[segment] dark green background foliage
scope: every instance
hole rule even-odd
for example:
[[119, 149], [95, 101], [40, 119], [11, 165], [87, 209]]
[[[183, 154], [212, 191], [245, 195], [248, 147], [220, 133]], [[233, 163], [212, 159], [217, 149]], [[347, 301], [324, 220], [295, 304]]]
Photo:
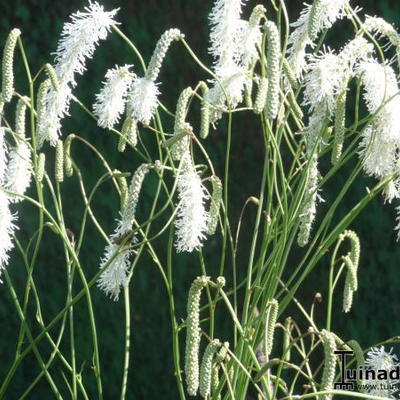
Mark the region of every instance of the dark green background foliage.
[[[393, 205], [384, 207], [377, 199], [360, 217], [352, 228], [358, 232], [362, 245], [360, 288], [356, 296], [353, 311], [347, 316], [337, 311], [333, 326], [344, 339], [356, 338], [364, 348], [399, 333], [399, 288], [398, 284], [400, 253], [393, 231], [395, 214]], [[160, 276], [152, 260], [145, 255], [135, 270], [132, 284], [133, 312], [133, 348], [128, 399], [177, 399], [172, 359], [169, 312], [166, 293]], [[207, 51], [208, 32], [207, 15], [212, 5], [212, 0], [134, 0], [126, 1], [107, 0], [103, 3], [107, 9], [121, 7], [118, 17], [122, 29], [136, 44], [147, 61], [150, 57], [156, 41], [166, 28], [178, 27], [186, 34], [188, 42], [206, 64], [212, 63]], [[19, 0], [9, 1], [0, 0], [0, 39], [2, 47], [9, 31], [14, 27], [20, 28], [32, 71], [36, 71], [45, 63], [51, 61], [62, 26], [72, 12], [82, 8], [84, 1]], [[248, 197], [257, 193], [260, 177], [261, 153], [258, 144], [261, 138], [256, 119], [249, 114], [239, 118], [235, 114], [230, 185], [230, 202], [231, 222], [235, 228], [241, 208]], [[103, 368], [105, 399], [114, 399], [118, 396], [122, 373], [124, 311], [123, 302], [113, 303], [94, 287], [93, 292]], [[35, 276], [43, 303], [44, 319], [48, 322], [62, 308], [66, 290], [66, 283], [61, 244], [52, 231], [46, 231]], [[139, 63], [126, 44], [111, 34], [88, 63], [88, 72], [79, 82], [76, 93], [85, 104], [90, 105], [107, 69], [117, 64], [136, 64], [135, 72], [141, 73]], [[75, 132], [93, 142], [110, 162], [111, 167], [132, 172], [141, 161], [130, 152], [116, 153], [116, 138], [96, 125], [78, 106], [72, 105], [70, 118], [65, 121], [64, 134]], [[179, 91], [207, 78], [178, 43], [171, 48], [161, 74], [162, 101], [173, 110]], [[18, 323], [7, 286], [0, 287], [0, 380], [4, 377], [12, 361]], [[174, 258], [175, 293], [178, 317], [183, 319], [187, 291], [190, 283], [200, 272], [197, 257], [181, 255]], [[83, 300], [76, 308], [78, 360], [84, 381], [92, 380], [90, 336], [85, 305]], [[118, 199], [110, 184], [105, 184], [95, 198], [94, 208], [106, 231], [111, 233], [118, 210]], [[76, 180], [70, 178], [64, 184], [66, 222], [72, 231], [78, 231], [83, 208]], [[86, 191], [90, 190], [105, 170], [87, 147], [74, 145], [73, 156], [85, 175]], [[104, 245], [98, 233], [89, 225], [82, 255], [82, 263], [89, 278], [96, 272]], [[17, 399], [40, 370], [33, 355], [26, 359], [14, 378], [6, 399]], [[321, 263], [298, 294], [300, 300], [309, 308], [316, 291], [326, 294], [327, 265]], [[400, 26], [400, 4], [397, 0], [388, 1], [360, 0], [358, 4], [370, 14], [377, 14]], [[222, 175], [225, 140], [223, 123], [205, 143], [218, 171]], [[19, 212], [20, 241], [25, 247], [37, 224], [37, 213], [26, 203]], [[25, 277], [25, 270], [21, 259], [15, 251], [9, 271], [21, 297]], [[351, 32], [349, 24], [343, 21], [328, 35], [333, 47], [339, 48]], [[219, 245], [212, 237], [204, 248], [212, 274], [217, 276]], [[243, 263], [239, 263], [238, 268], [244, 271], [250, 229], [254, 216], [250, 210], [245, 216], [241, 247]], [[364, 179], [358, 181], [339, 214], [344, 214], [362, 195], [371, 181]], [[156, 183], [150, 178], [145, 185], [138, 212], [139, 218], [144, 218]], [[327, 203], [333, 200], [349, 171], [345, 171], [325, 188], [323, 195]], [[27, 95], [27, 87], [20, 56], [16, 55], [17, 91]], [[43, 379], [29, 398], [51, 399], [53, 395]], [[287, 4], [292, 22], [297, 18], [302, 1], [288, 0]], [[155, 243], [156, 250], [165, 256], [165, 237]], [[62, 365], [57, 363], [53, 373], [58, 381], [62, 380]], [[229, 327], [221, 322], [220, 336], [229, 337]], [[49, 354], [49, 347], [43, 342], [40, 347], [43, 355]], [[246, 13], [259, 1], [249, 0]], [[170, 129], [172, 121], [165, 118], [166, 129]], [[336, 305], [340, 312], [341, 300], [338, 294]], [[38, 333], [32, 318], [32, 330]], [[323, 302], [319, 313], [324, 316]]]

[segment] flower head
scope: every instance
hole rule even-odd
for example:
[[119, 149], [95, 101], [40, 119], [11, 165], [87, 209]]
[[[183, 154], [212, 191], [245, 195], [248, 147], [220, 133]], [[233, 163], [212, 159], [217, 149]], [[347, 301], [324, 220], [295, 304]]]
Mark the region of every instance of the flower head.
[[[32, 175], [32, 168], [31, 153], [27, 144], [22, 141], [18, 141], [17, 146], [9, 152], [9, 161], [7, 167], [6, 180], [5, 187], [18, 195], [23, 195], [30, 184]], [[11, 196], [9, 201], [18, 202], [22, 200], [22, 198], [18, 196]]]
[[240, 32], [239, 34], [240, 38], [238, 41], [239, 46], [239, 50], [240, 64], [247, 68], [251, 67], [251, 66], [258, 57], [258, 53], [257, 46], [260, 46], [261, 44], [262, 35], [260, 27], [260, 22], [263, 16], [265, 16], [266, 8], [262, 5], [257, 5], [253, 10], [251, 15], [249, 21], [240, 20]]
[[[297, 78], [300, 78], [306, 66], [306, 49], [308, 45], [312, 45], [315, 38], [310, 38], [310, 32], [313, 32], [315, 36], [323, 30], [331, 27], [337, 19], [343, 18], [346, 14], [345, 9], [350, 0], [319, 0], [315, 6], [319, 8], [316, 11], [314, 6], [306, 5], [299, 18], [292, 26], [295, 28], [289, 38], [288, 60]], [[310, 27], [311, 23], [314, 26]]]
[[108, 264], [109, 264], [105, 270], [101, 275], [97, 283], [98, 287], [102, 290], [115, 301], [118, 300], [119, 294], [122, 286], [125, 286], [127, 282], [127, 277], [129, 266], [130, 266], [129, 259], [131, 252], [129, 249], [124, 249], [120, 250], [117, 244], [112, 243], [106, 247], [104, 256], [101, 260], [100, 268], [104, 268]]
[[71, 16], [71, 22], [64, 24], [63, 30], [61, 36], [55, 55], [55, 64], [54, 68], [58, 82], [58, 91], [53, 87], [49, 88], [45, 102], [44, 100], [46, 112], [42, 113], [42, 121], [39, 121], [40, 133], [41, 140], [49, 140], [51, 145], [55, 146], [61, 126], [61, 119], [68, 114], [69, 106], [72, 94], [71, 89], [76, 86], [75, 75], [77, 73], [82, 75], [86, 69], [86, 59], [92, 57], [94, 51], [100, 40], [105, 40], [112, 25], [116, 23], [113, 18], [119, 9], [108, 12], [104, 11], [103, 7], [96, 2], [89, 1], [89, 6], [85, 7], [85, 11], [76, 13]]
[[[364, 98], [369, 112], [375, 116], [369, 126], [363, 130], [362, 139], [360, 146], [360, 153], [363, 158], [365, 172], [370, 176], [374, 176], [379, 179], [383, 179], [389, 176], [398, 170], [399, 162], [398, 154], [400, 147], [400, 116], [398, 112], [400, 108], [400, 100], [398, 83], [393, 69], [388, 65], [373, 60], [361, 62], [357, 68], [358, 73], [364, 86]], [[398, 186], [397, 180], [394, 185]]]
[[129, 105], [133, 118], [137, 120], [146, 125], [149, 125], [157, 107], [157, 99], [159, 94], [159, 90], [156, 83], [153, 81], [143, 77], [138, 79], [133, 83], [131, 91], [129, 97]]
[[[100, 268], [104, 268], [109, 263], [110, 263], [100, 277], [98, 281], [98, 287], [115, 300], [117, 301], [121, 288], [127, 284], [128, 269], [130, 265], [129, 258], [132, 252], [129, 247], [129, 243], [125, 243], [125, 247], [121, 249], [117, 243], [126, 240], [125, 237], [130, 234], [135, 217], [136, 209], [143, 181], [149, 170], [149, 164], [142, 164], [133, 175], [131, 183], [127, 191], [126, 200], [122, 205], [120, 215], [117, 226], [110, 238], [111, 244], [107, 245], [105, 249], [105, 253], [100, 264]], [[132, 241], [136, 241], [135, 236]]]
[[8, 263], [10, 250], [13, 248], [12, 236], [16, 228], [14, 223], [16, 218], [11, 212], [9, 206], [9, 198], [7, 194], [0, 188], [0, 283], [1, 281], [1, 274], [2, 270], [4, 270]]
[[8, 152], [7, 145], [5, 139], [5, 129], [4, 127], [0, 127], [0, 185], [3, 184], [7, 167], [7, 150]]
[[59, 83], [71, 83], [73, 87], [77, 85], [74, 77], [74, 73], [83, 74], [86, 69], [86, 59], [92, 57], [94, 51], [100, 40], [105, 40], [112, 26], [117, 23], [113, 18], [116, 14], [118, 9], [107, 12], [96, 2], [89, 1], [89, 5], [85, 8], [83, 13], [79, 11], [71, 15], [71, 21], [64, 24], [59, 43], [55, 55], [55, 69]]
[[[367, 354], [365, 362], [365, 368], [377, 371], [379, 370], [389, 372], [400, 366], [396, 355], [392, 354], [392, 349], [386, 352], [383, 345], [380, 347], [373, 347]], [[393, 395], [397, 390], [398, 380], [390, 379], [386, 382], [376, 379], [368, 379], [365, 383], [367, 394], [378, 397], [395, 398]]]
[[98, 126], [106, 128], [112, 128], [119, 120], [121, 115], [125, 109], [125, 104], [128, 90], [132, 83], [135, 77], [135, 75], [128, 70], [132, 67], [129, 64], [122, 67], [116, 66], [115, 68], [108, 70], [105, 76], [105, 81], [101, 90], [96, 96], [96, 102], [93, 106], [94, 113], [98, 118]]
[[214, 123], [221, 118], [223, 112], [228, 110], [228, 105], [230, 109], [236, 108], [243, 98], [243, 92], [248, 79], [243, 68], [236, 66], [232, 66], [229, 70], [225, 68], [224, 72], [227, 74], [220, 77], [220, 82], [214, 82], [214, 86], [205, 94], [205, 100], [210, 103], [214, 107], [210, 107], [210, 123]]
[[206, 192], [192, 162], [189, 151], [183, 157], [181, 163], [181, 170], [177, 178], [177, 185], [180, 203], [178, 207], [177, 218], [175, 222], [176, 232], [177, 237], [176, 242], [176, 247], [178, 252], [186, 251], [191, 252], [201, 246], [206, 234], [209, 216], [205, 209], [204, 204], [206, 197]]
[[314, 111], [317, 106], [324, 105], [329, 114], [332, 114], [335, 103], [335, 98], [340, 92], [342, 84], [344, 72], [343, 64], [340, 58], [329, 49], [326, 50], [326, 51], [318, 55], [309, 57], [308, 71], [305, 77], [304, 105], [310, 105], [310, 110]]
[[209, 18], [211, 26], [210, 39], [211, 44], [209, 50], [216, 60], [215, 63], [215, 70], [218, 75], [227, 75], [224, 68], [231, 68], [232, 64], [239, 58], [237, 40], [240, 35], [238, 35], [241, 26], [240, 21], [243, 0], [216, 0], [213, 8], [210, 14]]

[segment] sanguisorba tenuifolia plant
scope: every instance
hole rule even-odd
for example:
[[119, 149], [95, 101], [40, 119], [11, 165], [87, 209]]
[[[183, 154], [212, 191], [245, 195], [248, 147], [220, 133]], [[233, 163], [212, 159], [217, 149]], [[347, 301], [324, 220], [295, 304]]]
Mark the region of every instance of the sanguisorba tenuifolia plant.
[[[400, 36], [394, 27], [380, 18], [365, 15], [348, 0], [317, 0], [305, 7], [297, 21], [290, 23], [284, 1], [268, 1], [248, 10], [249, 20], [243, 19], [246, 0], [215, 0], [210, 7], [210, 53], [215, 61], [208, 68], [190, 48], [190, 38], [176, 28], [163, 32], [148, 63], [140, 56], [140, 44], [125, 35], [118, 21], [118, 10], [107, 11], [95, 1], [73, 14], [62, 30], [54, 59], [37, 71], [32, 71], [24, 49], [24, 36], [17, 28], [11, 31], [4, 45], [0, 102], [0, 256], [1, 290], [9, 291], [21, 325], [16, 345], [16, 355], [0, 385], [0, 398], [7, 398], [9, 387], [18, 369], [32, 352], [42, 372], [21, 390], [20, 398], [33, 398], [37, 384], [44, 379], [53, 395], [61, 400], [66, 390], [72, 398], [102, 398], [105, 377], [96, 324], [96, 311], [90, 295], [97, 290], [104, 292], [104, 301], [124, 301], [126, 309], [124, 357], [121, 361], [121, 399], [129, 398], [130, 356], [130, 288], [133, 268], [149, 253], [165, 284], [171, 316], [171, 342], [178, 397], [200, 396], [206, 399], [329, 399], [336, 397], [392, 398], [396, 381], [390, 378], [380, 387], [376, 378], [356, 378], [365, 385], [346, 390], [334, 386], [339, 378], [335, 350], [353, 350], [358, 366], [389, 371], [398, 366], [397, 357], [380, 346], [372, 348], [365, 359], [357, 340], [344, 341], [333, 332], [334, 296], [342, 286], [343, 313], [349, 313], [357, 289], [361, 247], [354, 219], [381, 192], [386, 203], [397, 203], [400, 198], [400, 103], [399, 88]], [[247, 218], [243, 211], [238, 222], [229, 216], [230, 180], [230, 151], [235, 121], [244, 113], [258, 121], [257, 145], [264, 149], [263, 171], [249, 171], [249, 178], [260, 183], [259, 193], [250, 197], [246, 204], [257, 209], [245, 273], [237, 273], [237, 264], [242, 220]], [[44, 232], [48, 227], [57, 234], [50, 239], [63, 244], [68, 291], [65, 304], [51, 321], [44, 321], [41, 315], [41, 295], [35, 287], [35, 272], [43, 266], [40, 255]], [[83, 104], [74, 94], [78, 75], [85, 74], [87, 61], [111, 34], [126, 42], [132, 52], [130, 65], [110, 65], [91, 105]], [[183, 87], [172, 111], [162, 103], [167, 96], [158, 77], [171, 45], [184, 47], [187, 56], [196, 62], [203, 77], [196, 85]], [[122, 172], [99, 152], [88, 137], [66, 132], [63, 125], [73, 101], [105, 135], [117, 151], [131, 152], [132, 169]], [[315, 268], [327, 279], [325, 318], [315, 318], [320, 293], [309, 311], [294, 297]], [[76, 358], [79, 329], [74, 316], [81, 302], [87, 307], [93, 348], [92, 368], [79, 371]], [[188, 252], [193, 267], [183, 272], [193, 283], [187, 290], [187, 315], [176, 314], [173, 277], [174, 259]], [[98, 217], [94, 200], [101, 185], [111, 181], [120, 198], [113, 226], [107, 226]], [[89, 197], [84, 184], [86, 174], [99, 174], [83, 170], [74, 154], [77, 146], [87, 146], [105, 167]], [[96, 274], [82, 264], [80, 250], [88, 240], [85, 227], [91, 223], [104, 240], [104, 254], [93, 254], [92, 263], [100, 266]], [[355, 181], [366, 175], [376, 178], [376, 185], [339, 219], [334, 216]], [[216, 170], [202, 143], [214, 141], [214, 130], [227, 139], [224, 170]], [[354, 34], [336, 50], [324, 45], [325, 34], [340, 20], [354, 29]], [[26, 222], [17, 214], [28, 205], [39, 213], [38, 226], [27, 243], [18, 237]], [[333, 202], [321, 204], [332, 179], [352, 160], [354, 166]], [[80, 228], [76, 236], [70, 233], [63, 209], [74, 206], [80, 198], [85, 208]], [[137, 215], [142, 186], [149, 175], [156, 181], [149, 215]], [[14, 55], [18, 52], [26, 74], [26, 92], [14, 90]], [[205, 249], [210, 235], [221, 249], [219, 265], [210, 265]], [[219, 331], [215, 319], [216, 308], [231, 324], [231, 335]], [[83, 191], [67, 196], [62, 187], [66, 179], [76, 179]], [[297, 308], [309, 328], [302, 332], [300, 323], [286, 314], [289, 306]], [[16, 291], [9, 271], [26, 277], [25, 292]], [[21, 271], [13, 259], [20, 253], [27, 267]], [[200, 112], [199, 127], [191, 124], [193, 113]], [[162, 122], [171, 119], [172, 132], [165, 130]], [[58, 322], [63, 326], [57, 337], [52, 329]], [[393, 227], [400, 232], [400, 214]], [[322, 268], [330, 254], [329, 270]], [[54, 158], [56, 163], [50, 168], [46, 160]], [[51, 351], [42, 354], [45, 343]], [[166, 251], [158, 255], [160, 244]]]

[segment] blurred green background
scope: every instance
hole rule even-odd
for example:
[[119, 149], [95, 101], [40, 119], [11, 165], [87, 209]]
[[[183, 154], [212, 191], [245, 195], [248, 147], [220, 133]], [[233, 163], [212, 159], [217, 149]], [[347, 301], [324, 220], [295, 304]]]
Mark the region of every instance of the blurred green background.
[[[360, 285], [352, 312], [347, 315], [337, 312], [333, 328], [345, 339], [356, 338], [364, 348], [399, 333], [399, 271], [400, 251], [393, 231], [395, 216], [394, 205], [384, 206], [379, 198], [364, 211], [352, 228], [360, 235], [362, 246], [362, 260], [360, 268]], [[133, 301], [132, 308], [133, 336], [130, 380], [127, 399], [177, 399], [172, 357], [169, 312], [165, 290], [159, 273], [150, 258], [143, 257], [135, 271], [131, 289]], [[207, 52], [208, 34], [207, 16], [212, 6], [212, 0], [103, 0], [106, 9], [121, 7], [117, 17], [121, 28], [134, 42], [148, 62], [158, 37], [168, 28], [176, 27], [186, 34], [187, 40], [201, 59], [209, 66], [212, 60]], [[35, 72], [46, 62], [51, 62], [63, 24], [71, 13], [83, 8], [85, 1], [18, 0], [10, 1], [0, 0], [0, 46], [4, 45], [8, 32], [14, 27], [20, 27], [31, 69]], [[230, 205], [233, 224], [236, 225], [241, 208], [248, 197], [257, 193], [262, 159], [256, 122], [246, 116], [235, 124], [232, 153]], [[100, 345], [105, 399], [118, 399], [122, 373], [124, 310], [123, 301], [113, 303], [94, 287], [93, 291]], [[43, 301], [44, 318], [48, 322], [63, 305], [66, 289], [61, 243], [49, 230], [45, 235], [35, 276]], [[113, 34], [95, 53], [94, 59], [88, 62], [88, 73], [80, 79], [76, 94], [85, 104], [90, 105], [107, 69], [117, 64], [135, 64], [135, 71], [140, 74], [139, 63], [126, 44]], [[112, 167], [125, 171], [133, 171], [141, 161], [130, 152], [116, 153], [116, 139], [105, 130], [99, 128], [74, 104], [65, 123], [64, 134], [75, 132], [93, 142], [105, 155]], [[180, 90], [206, 78], [179, 44], [173, 46], [168, 55], [160, 77], [163, 102], [173, 110]], [[0, 381], [4, 378], [13, 359], [18, 320], [6, 285], [0, 285]], [[187, 291], [191, 282], [200, 272], [197, 257], [177, 256], [174, 260], [175, 291], [178, 319], [183, 318]], [[92, 356], [85, 303], [81, 301], [76, 312], [78, 364], [85, 382], [94, 387], [90, 368]], [[118, 198], [110, 184], [104, 186], [95, 201], [95, 210], [106, 231], [111, 232], [118, 209]], [[67, 225], [73, 231], [78, 229], [83, 209], [76, 180], [70, 179], [63, 184]], [[81, 260], [89, 277], [96, 273], [105, 243], [93, 228], [89, 227]], [[34, 357], [30, 354], [19, 368], [5, 398], [17, 400], [40, 370]], [[74, 158], [85, 173], [86, 190], [90, 190], [103, 172], [101, 165], [90, 151], [82, 146], [73, 146]], [[397, 0], [388, 1], [360, 0], [357, 4], [369, 14], [382, 16], [400, 27], [400, 4]], [[298, 296], [308, 309], [316, 291], [326, 294], [326, 269], [321, 264], [302, 288]], [[37, 223], [37, 214], [30, 205], [19, 206], [19, 238], [25, 246]], [[205, 144], [221, 176], [226, 138], [222, 129], [217, 129]], [[15, 251], [9, 271], [21, 297], [26, 274], [21, 259]], [[373, 182], [366, 179], [359, 181], [347, 198], [347, 202], [339, 214], [349, 209]], [[349, 24], [342, 23], [330, 36], [332, 46], [339, 48], [351, 31]], [[211, 238], [205, 248], [208, 263], [215, 277], [217, 273], [217, 242]], [[150, 178], [145, 185], [138, 216], [145, 215], [156, 182]], [[54, 398], [46, 382], [43, 378], [28, 399], [49, 399]], [[20, 93], [28, 94], [21, 57], [16, 55], [17, 87]], [[332, 200], [346, 177], [346, 170], [323, 192], [327, 204]], [[292, 22], [297, 18], [303, 0], [288, 0], [287, 5]], [[62, 366], [57, 360], [52, 371], [58, 382], [62, 381]], [[244, 222], [244, 231], [249, 231], [254, 215], [250, 212]], [[244, 259], [249, 238], [244, 232], [242, 252]], [[260, 1], [248, 0], [245, 15]], [[165, 254], [162, 240], [155, 244], [157, 250]], [[44, 356], [49, 353], [48, 347], [43, 342], [40, 348]], [[221, 333], [229, 329], [221, 320]], [[339, 312], [341, 300], [338, 296], [336, 304]], [[165, 120], [166, 126], [171, 126], [171, 120]]]

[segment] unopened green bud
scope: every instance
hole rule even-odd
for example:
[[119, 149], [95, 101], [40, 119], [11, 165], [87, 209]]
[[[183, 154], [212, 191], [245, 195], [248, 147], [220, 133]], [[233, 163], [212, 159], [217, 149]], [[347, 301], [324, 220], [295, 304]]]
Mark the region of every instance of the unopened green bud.
[[200, 395], [206, 400], [211, 393], [212, 364], [214, 355], [218, 349], [221, 345], [219, 339], [213, 339], [207, 346], [204, 353], [201, 365], [200, 374], [200, 383], [199, 387]]
[[64, 148], [62, 140], [58, 140], [56, 144], [55, 166], [55, 178], [57, 182], [63, 182], [64, 178]]
[[45, 155], [44, 153], [40, 153], [38, 157], [36, 175], [36, 179], [38, 182], [42, 182], [45, 172]]
[[64, 144], [64, 166], [67, 177], [71, 177], [73, 174], [73, 170], [72, 161], [70, 153], [71, 144], [76, 135], [72, 134], [71, 134], [67, 136], [67, 137]]
[[257, 114], [261, 114], [265, 106], [268, 88], [268, 79], [265, 77], [261, 77], [258, 85], [258, 89], [256, 97], [253, 108], [254, 113]]
[[190, 396], [196, 396], [199, 386], [199, 351], [201, 335], [200, 332], [200, 302], [202, 290], [209, 283], [209, 277], [201, 276], [195, 279], [190, 288], [188, 297], [187, 306], [186, 333], [185, 365], [185, 371], [187, 387], [187, 391]]
[[268, 46], [267, 49], [267, 68], [268, 86], [268, 90], [265, 109], [269, 119], [275, 119], [278, 113], [279, 107], [280, 81], [280, 60], [281, 56], [280, 45], [280, 38], [278, 29], [275, 23], [271, 21], [267, 21], [264, 26], [266, 34]]
[[17, 41], [21, 33], [20, 29], [13, 29], [10, 33], [8, 37], [4, 48], [2, 64], [2, 85], [1, 100], [5, 103], [11, 101], [13, 95], [14, 89], [14, 76], [13, 67], [14, 53]]
[[215, 232], [219, 221], [220, 209], [222, 201], [222, 184], [220, 180], [217, 176], [211, 176], [212, 190], [212, 194], [209, 215], [210, 216], [207, 229], [207, 233], [212, 236]]

